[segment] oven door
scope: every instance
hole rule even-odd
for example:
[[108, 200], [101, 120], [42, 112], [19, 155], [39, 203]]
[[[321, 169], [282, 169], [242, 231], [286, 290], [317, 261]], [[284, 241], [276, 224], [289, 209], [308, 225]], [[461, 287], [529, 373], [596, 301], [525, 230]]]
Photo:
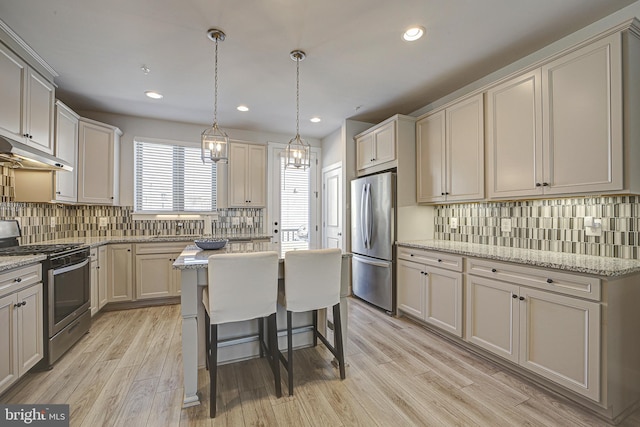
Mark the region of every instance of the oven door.
[[90, 305], [90, 270], [89, 259], [86, 258], [82, 261], [74, 264], [62, 266], [54, 269], [50, 269], [48, 273], [48, 298], [49, 320], [49, 337], [52, 337], [78, 317], [88, 310]]

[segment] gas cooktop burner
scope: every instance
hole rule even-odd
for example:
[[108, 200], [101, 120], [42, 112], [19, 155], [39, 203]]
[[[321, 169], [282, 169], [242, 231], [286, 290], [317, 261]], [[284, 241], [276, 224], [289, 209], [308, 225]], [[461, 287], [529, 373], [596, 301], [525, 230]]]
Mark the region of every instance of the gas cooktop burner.
[[0, 256], [28, 255], [33, 254], [51, 254], [68, 251], [83, 245], [79, 243], [72, 243], [68, 244], [41, 244], [31, 245], [15, 246], [0, 248]]

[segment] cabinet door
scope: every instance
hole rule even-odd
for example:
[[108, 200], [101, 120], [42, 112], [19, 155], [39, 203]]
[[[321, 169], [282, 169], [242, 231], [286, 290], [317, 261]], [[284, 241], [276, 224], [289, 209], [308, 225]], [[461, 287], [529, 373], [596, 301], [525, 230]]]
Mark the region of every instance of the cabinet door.
[[433, 268], [426, 268], [425, 307], [425, 321], [441, 329], [451, 333], [462, 338], [462, 274], [441, 269]]
[[73, 203], [77, 202], [77, 168], [78, 134], [78, 116], [63, 104], [58, 102], [56, 105], [55, 128], [55, 148], [57, 157], [73, 165], [73, 171], [59, 171], [55, 172], [55, 201]]
[[171, 296], [173, 292], [173, 281], [172, 256], [169, 254], [147, 254], [143, 255], [136, 255], [136, 297], [138, 300], [158, 298]]
[[483, 95], [479, 94], [456, 104], [446, 109], [446, 167], [445, 192], [447, 201], [475, 200], [484, 198], [484, 118]]
[[107, 246], [102, 246], [98, 248], [98, 256], [97, 260], [98, 266], [98, 306], [100, 310], [107, 304], [108, 300], [108, 284], [107, 275], [108, 271], [107, 264]]
[[266, 207], [266, 147], [261, 145], [248, 145], [248, 167], [247, 171], [248, 175], [246, 182], [247, 187], [246, 192], [248, 197], [249, 205], [252, 207]]
[[393, 161], [396, 159], [396, 122], [393, 121], [375, 131], [374, 136], [374, 164], [380, 164]]
[[520, 303], [520, 365], [569, 389], [596, 401], [600, 401], [600, 304], [523, 287], [518, 295], [523, 299]]
[[416, 124], [416, 146], [417, 166], [416, 170], [417, 182], [417, 201], [422, 203], [431, 202], [439, 202], [445, 200], [444, 190], [445, 162], [445, 112], [444, 110], [419, 120]]
[[248, 153], [249, 148], [247, 144], [231, 143], [229, 149], [229, 164], [227, 168], [228, 172], [229, 190], [229, 203], [230, 207], [242, 207], [246, 206], [248, 199], [246, 192], [247, 169]]
[[115, 152], [114, 131], [110, 128], [100, 126], [90, 123], [80, 121], [79, 130], [78, 161], [78, 202], [98, 204], [114, 204], [114, 156]]
[[18, 346], [18, 367], [19, 377], [24, 374], [43, 358], [43, 299], [42, 282], [20, 291], [17, 295], [17, 301], [23, 305], [17, 310], [18, 318], [17, 324]]
[[29, 144], [38, 149], [49, 154], [53, 154], [54, 148], [53, 129], [55, 90], [53, 85], [34, 71], [29, 68], [27, 74], [27, 91], [28, 97], [26, 103], [27, 112], [26, 117], [28, 121], [27, 127], [27, 131], [29, 135]]
[[0, 100], [0, 134], [22, 140], [26, 131], [23, 126], [22, 118], [24, 113], [24, 104], [25, 100], [23, 94], [25, 87], [26, 64], [20, 59], [4, 47], [0, 46]]
[[373, 165], [374, 164], [375, 150], [374, 141], [374, 137], [373, 133], [369, 133], [356, 139], [357, 163], [357, 170], [362, 170]]
[[615, 34], [562, 57], [542, 67], [544, 146], [546, 162], [544, 166], [546, 187], [545, 194], [554, 194], [621, 190], [623, 186], [622, 102], [621, 35]]
[[538, 69], [508, 81], [487, 91], [488, 162], [487, 181], [488, 194], [490, 198], [500, 198], [526, 196], [542, 194], [543, 188], [541, 184], [543, 179], [542, 160], [542, 106], [541, 73]]
[[466, 329], [465, 336], [466, 340], [513, 362], [518, 364], [518, 357], [519, 345], [518, 341], [519, 321], [518, 286], [477, 277], [471, 275], [467, 275], [466, 287], [467, 291], [466, 306]]
[[17, 299], [16, 293], [8, 296], [0, 298], [0, 394], [18, 379], [17, 336], [16, 332], [17, 326], [17, 309], [15, 306]]
[[132, 249], [132, 245], [127, 244], [108, 245], [108, 302], [129, 301], [133, 300], [133, 272]]
[[90, 308], [91, 316], [94, 316], [99, 310], [99, 288], [98, 265], [97, 260], [92, 260], [90, 264]]
[[397, 303], [398, 309], [419, 319], [424, 319], [425, 286], [424, 271], [424, 265], [402, 260], [398, 260], [397, 265]]

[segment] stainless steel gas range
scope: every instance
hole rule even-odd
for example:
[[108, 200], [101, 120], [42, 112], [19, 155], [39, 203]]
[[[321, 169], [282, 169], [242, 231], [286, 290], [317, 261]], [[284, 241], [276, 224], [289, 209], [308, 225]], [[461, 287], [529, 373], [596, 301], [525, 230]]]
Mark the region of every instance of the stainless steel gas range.
[[14, 220], [0, 221], [0, 256], [13, 256], [35, 254], [46, 254], [46, 260], [42, 261], [44, 298], [43, 303], [44, 359], [38, 364], [36, 369], [50, 369], [59, 358], [89, 330], [91, 322], [90, 308], [90, 281], [89, 246], [80, 243], [56, 244], [19, 245], [17, 240], [21, 235], [19, 224]]

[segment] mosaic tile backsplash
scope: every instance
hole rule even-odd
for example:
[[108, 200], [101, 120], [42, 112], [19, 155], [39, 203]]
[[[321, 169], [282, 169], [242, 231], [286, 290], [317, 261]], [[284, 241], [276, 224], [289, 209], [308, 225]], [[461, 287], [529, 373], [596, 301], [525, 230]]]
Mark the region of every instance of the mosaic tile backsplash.
[[[31, 244], [54, 239], [78, 237], [175, 235], [203, 235], [204, 225], [203, 220], [133, 220], [131, 207], [90, 206], [86, 205], [78, 206], [35, 203], [1, 202], [0, 207], [0, 219], [19, 219], [23, 236], [20, 244]], [[263, 229], [263, 209], [219, 209], [218, 219], [212, 222], [212, 230], [214, 234], [235, 235], [261, 234]], [[99, 219], [107, 218], [107, 227], [99, 227]], [[56, 226], [51, 226], [51, 218], [55, 218]], [[238, 217], [237, 225], [233, 223], [233, 217]], [[248, 216], [252, 219], [247, 221]]]
[[[616, 196], [614, 197], [594, 197], [522, 201], [475, 203], [437, 206], [435, 210], [434, 238], [438, 239], [560, 252], [632, 259], [638, 259], [640, 243], [640, 196]], [[600, 237], [585, 235], [584, 218], [588, 216], [602, 219], [602, 233]], [[501, 218], [511, 218], [511, 233], [501, 232]], [[449, 220], [454, 217], [458, 219], [458, 228], [452, 231]]]

